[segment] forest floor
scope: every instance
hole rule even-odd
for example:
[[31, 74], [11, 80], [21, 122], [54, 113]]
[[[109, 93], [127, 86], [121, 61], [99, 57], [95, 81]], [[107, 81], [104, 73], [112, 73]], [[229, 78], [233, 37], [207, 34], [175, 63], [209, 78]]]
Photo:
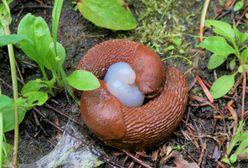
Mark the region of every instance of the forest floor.
[[[199, 42], [198, 37], [201, 10], [203, 6], [203, 1], [176, 1], [170, 0], [166, 1], [162, 0], [155, 1], [151, 0], [128, 0], [127, 2], [137, 20], [139, 25], [135, 30], [129, 31], [112, 31], [97, 27], [82, 17], [78, 10], [76, 11], [71, 1], [65, 1], [61, 15], [58, 38], [64, 47], [67, 53], [67, 57], [64, 66], [67, 73], [75, 69], [81, 57], [93, 46], [105, 40], [119, 38], [125, 38], [143, 43], [153, 49], [160, 55], [166, 66], [176, 66], [183, 72], [187, 72], [187, 78], [190, 89], [190, 95], [186, 112], [183, 120], [171, 137], [162, 145], [156, 148], [140, 153], [128, 153], [106, 146], [91, 133], [83, 123], [80, 118], [80, 111], [78, 106], [72, 102], [68, 100], [64, 92], [58, 94], [47, 102], [45, 106], [39, 107], [27, 113], [24, 121], [20, 124], [19, 161], [22, 164], [32, 164], [52, 151], [61, 137], [69, 118], [74, 120], [70, 122], [76, 127], [80, 127], [80, 136], [83, 146], [90, 146], [91, 151], [98, 155], [100, 160], [104, 162], [100, 167], [146, 167], [175, 166], [178, 162], [192, 168], [197, 165], [205, 168], [220, 167], [223, 165], [220, 161], [226, 149], [227, 142], [230, 142], [232, 129], [232, 120], [228, 120], [229, 113], [227, 103], [233, 100], [233, 104], [238, 114], [240, 114], [241, 108], [241, 99], [242, 87], [237, 87], [233, 93], [210, 104], [198, 81], [202, 81], [206, 84], [211, 84], [215, 78], [227, 72], [225, 65], [216, 71], [208, 71], [207, 64], [210, 54], [195, 47]], [[51, 1], [34, 1], [22, 0], [20, 1], [14, 1], [11, 7], [12, 19], [11, 31], [16, 32], [17, 26], [24, 15], [28, 13], [43, 17], [51, 26], [52, 12], [52, 5]], [[41, 74], [37, 66], [26, 57], [19, 49], [15, 48], [16, 59], [19, 70], [18, 76], [20, 89], [22, 86], [21, 81], [25, 82], [36, 77], [41, 77]], [[3, 94], [11, 96], [12, 91], [9, 62], [6, 48], [2, 48], [0, 52], [0, 82]], [[207, 14], [207, 18], [215, 18], [215, 9], [221, 8], [221, 4], [211, 3]], [[248, 161], [243, 161], [236, 164], [237, 167], [248, 167]], [[13, 132], [6, 134], [8, 142], [13, 143]], [[222, 17], [226, 20], [231, 20], [231, 13]], [[245, 108], [248, 111], [248, 101], [246, 101]]]

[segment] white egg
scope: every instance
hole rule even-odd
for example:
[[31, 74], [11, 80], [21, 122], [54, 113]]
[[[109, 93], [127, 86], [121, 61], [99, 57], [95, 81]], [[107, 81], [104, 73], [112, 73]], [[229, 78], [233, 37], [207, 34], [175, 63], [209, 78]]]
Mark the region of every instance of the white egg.
[[133, 84], [135, 81], [136, 75], [135, 73], [129, 64], [124, 62], [117, 62], [119, 63], [112, 64], [109, 68], [104, 78], [105, 83], [106, 83], [111, 79], [116, 79], [121, 80], [129, 84]]
[[119, 62], [112, 65], [111, 65], [106, 74], [104, 78], [104, 80], [111, 94], [113, 94], [120, 102], [129, 107], [138, 107], [142, 105], [144, 100], [144, 96], [142, 94], [139, 90], [135, 83], [135, 77], [136, 75], [129, 64], [123, 62]]

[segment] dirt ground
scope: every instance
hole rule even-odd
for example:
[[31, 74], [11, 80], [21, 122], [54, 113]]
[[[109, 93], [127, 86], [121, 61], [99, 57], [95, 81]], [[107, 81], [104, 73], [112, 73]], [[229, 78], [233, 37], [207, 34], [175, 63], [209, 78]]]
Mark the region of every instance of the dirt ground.
[[[216, 118], [216, 116], [223, 116], [229, 114], [226, 105], [230, 99], [226, 98], [220, 99], [214, 103], [214, 107], [218, 108], [218, 110], [203, 102], [207, 99], [198, 83], [194, 81], [195, 74], [198, 73], [202, 79], [210, 82], [214, 81], [214, 72], [207, 69], [207, 61], [210, 55], [205, 52], [197, 52], [194, 46], [198, 41], [186, 34], [197, 35], [200, 18], [200, 11], [204, 1], [187, 2], [183, 0], [170, 11], [179, 11], [185, 19], [180, 18], [179, 21], [183, 28], [183, 44], [188, 44], [183, 46], [184, 54], [193, 64], [186, 63], [179, 57], [170, 59], [166, 59], [167, 55], [160, 54], [161, 58], [165, 58], [165, 65], [171, 65], [179, 67], [182, 72], [186, 72], [189, 69], [195, 66], [194, 70], [190, 71], [187, 75], [188, 82], [191, 89], [190, 96], [195, 95], [202, 97], [204, 101], [200, 102], [193, 99], [189, 100], [186, 113], [184, 118], [180, 125], [173, 134], [164, 144], [156, 148], [146, 151], [146, 153], [132, 154], [137, 157], [143, 162], [153, 167], [158, 167], [162, 162], [165, 168], [174, 165], [172, 157], [166, 154], [171, 148], [176, 151], [177, 155], [181, 155], [188, 163], [194, 162], [199, 163], [201, 167], [207, 168], [218, 167], [218, 162], [225, 149], [230, 133], [231, 125], [232, 121]], [[27, 113], [25, 119], [20, 125], [20, 138], [19, 159], [20, 163], [32, 163], [49, 153], [55, 146], [61, 134], [60, 128], [63, 129], [68, 120], [68, 116], [79, 122], [82, 127], [83, 141], [85, 144], [96, 147], [96, 150], [100, 149], [100, 159], [105, 163], [99, 167], [112, 167], [108, 160], [126, 168], [132, 164], [136, 167], [141, 166], [137, 162], [131, 163], [133, 160], [122, 151], [106, 146], [91, 133], [88, 130], [81, 120], [79, 114], [79, 107], [67, 99], [65, 93], [63, 92], [55, 96], [47, 104], [51, 106], [40, 107]], [[93, 46], [98, 43], [108, 39], [121, 38], [127, 38], [142, 42], [153, 48], [154, 48], [152, 39], [146, 40], [140, 38], [140, 32], [134, 31], [125, 32], [121, 31], [115, 31], [115, 32], [97, 27], [82, 17], [79, 12], [74, 10], [71, 1], [65, 1], [60, 21], [59, 35], [58, 39], [63, 45], [67, 53], [66, 61], [64, 66], [67, 73], [75, 69], [80, 58]], [[15, 1], [11, 6], [13, 21], [11, 28], [12, 32], [16, 32], [18, 23], [25, 14], [30, 12], [37, 16], [42, 16], [51, 26], [52, 6], [51, 1], [45, 1], [42, 3], [35, 1], [22, 0], [20, 1]], [[15, 51], [18, 67], [25, 81], [41, 76], [37, 66], [26, 57], [17, 47]], [[0, 50], [0, 74], [2, 90], [3, 94], [11, 95], [11, 83], [9, 63], [7, 56], [7, 50], [4, 48]], [[128, 1], [131, 9], [134, 13], [135, 17], [139, 17], [135, 10], [141, 10], [144, 8], [138, 0]], [[238, 88], [235, 98], [235, 106], [238, 113], [241, 111], [241, 88]], [[13, 132], [7, 133], [7, 141], [13, 144]], [[248, 167], [248, 162], [240, 162], [235, 166], [240, 167]], [[222, 70], [217, 71], [218, 76], [226, 72], [222, 66]], [[214, 11], [211, 6], [208, 17], [212, 17]], [[170, 18], [165, 16], [165, 21], [168, 20], [168, 24], [172, 24]], [[174, 29], [175, 27], [168, 26], [168, 29]], [[246, 110], [248, 107], [248, 101], [246, 101]], [[19, 89], [22, 85], [19, 82]], [[186, 21], [186, 17], [191, 19]], [[67, 116], [62, 116], [59, 112]]]

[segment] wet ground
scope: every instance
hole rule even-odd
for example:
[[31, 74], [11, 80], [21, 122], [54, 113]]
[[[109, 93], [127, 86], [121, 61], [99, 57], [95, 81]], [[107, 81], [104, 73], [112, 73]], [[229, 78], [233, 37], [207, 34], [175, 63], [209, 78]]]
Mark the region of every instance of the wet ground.
[[[146, 151], [146, 154], [140, 154], [138, 158], [153, 167], [159, 167], [160, 164], [167, 165], [173, 165], [173, 162], [168, 153], [170, 148], [182, 155], [185, 160], [198, 163], [203, 167], [217, 167], [220, 157], [223, 153], [228, 137], [223, 134], [228, 134], [231, 122], [221, 119], [216, 119], [215, 115], [224, 115], [228, 113], [226, 107], [227, 99], [222, 99], [213, 104], [220, 110], [217, 110], [203, 103], [206, 99], [201, 87], [194, 81], [195, 73], [200, 74], [201, 78], [209, 82], [214, 81], [214, 72], [208, 72], [206, 62], [209, 55], [194, 49], [194, 44], [199, 42], [192, 37], [198, 35], [198, 28], [203, 1], [180, 1], [176, 3], [172, 1], [164, 2], [172, 4], [160, 8], [154, 3], [149, 4], [145, 1], [133, 0], [128, 1], [130, 7], [138, 21], [139, 25], [137, 29], [129, 32], [115, 31], [115, 32], [97, 27], [82, 17], [79, 12], [74, 10], [71, 1], [66, 1], [64, 5], [60, 21], [59, 35], [58, 38], [66, 50], [67, 54], [67, 58], [64, 66], [67, 73], [75, 69], [79, 60], [91, 47], [100, 42], [108, 39], [119, 38], [127, 38], [144, 43], [160, 54], [166, 65], [171, 65], [179, 67], [182, 72], [186, 72], [190, 68], [195, 67], [195, 69], [186, 75], [191, 89], [190, 95], [196, 95], [205, 99], [202, 103], [190, 100], [183, 121], [174, 133], [162, 146]], [[32, 163], [50, 152], [55, 146], [62, 133], [58, 128], [63, 129], [68, 120], [68, 116], [83, 124], [79, 117], [79, 108], [68, 100], [64, 92], [55, 96], [47, 103], [52, 107], [40, 107], [27, 113], [25, 119], [20, 126], [20, 136], [19, 159], [20, 163]], [[16, 32], [17, 25], [21, 19], [25, 14], [30, 12], [37, 16], [42, 16], [51, 26], [51, 17], [52, 5], [50, 1], [46, 1], [42, 3], [22, 0], [12, 4], [12, 11], [13, 23], [11, 27], [12, 32]], [[105, 153], [103, 159], [106, 163], [106, 158], [111, 160], [119, 165], [126, 167], [130, 165], [132, 159], [128, 158], [126, 162], [124, 162], [126, 155], [121, 151], [106, 146], [101, 142], [83, 126], [82, 130], [83, 138], [83, 142], [97, 148]], [[41, 76], [37, 66], [28, 59], [16, 48], [16, 57], [19, 69], [25, 81]], [[11, 95], [11, 81], [6, 49], [1, 49], [0, 64], [0, 73], [2, 90], [3, 94]], [[183, 42], [174, 50], [169, 52], [164, 50], [168, 45], [173, 45], [173, 34], [179, 34]], [[7, 133], [7, 141], [13, 143], [13, 132]], [[161, 34], [159, 39], [154, 38], [162, 31], [159, 29], [164, 29], [166, 33]], [[244, 167], [248, 166], [248, 163], [243, 162], [236, 166]], [[241, 109], [241, 105], [236, 102], [236, 108], [239, 113]], [[208, 13], [208, 17], [214, 16], [212, 8]], [[236, 96], [237, 102], [240, 102], [240, 96]], [[161, 23], [161, 13], [167, 13], [162, 18]], [[107, 163], [101, 167], [111, 167]], [[59, 112], [64, 113], [67, 117], [63, 117]], [[218, 75], [226, 71], [217, 71]], [[238, 89], [238, 95], [241, 95], [241, 89]], [[146, 9], [155, 10], [147, 13]], [[180, 56], [184, 56], [188, 59], [186, 60]], [[145, 20], [146, 26], [141, 20]], [[151, 17], [155, 20], [150, 21]], [[156, 9], [162, 9], [162, 12]], [[248, 104], [245, 105], [247, 110]], [[140, 16], [143, 12], [144, 16]], [[179, 52], [180, 49], [184, 51]]]

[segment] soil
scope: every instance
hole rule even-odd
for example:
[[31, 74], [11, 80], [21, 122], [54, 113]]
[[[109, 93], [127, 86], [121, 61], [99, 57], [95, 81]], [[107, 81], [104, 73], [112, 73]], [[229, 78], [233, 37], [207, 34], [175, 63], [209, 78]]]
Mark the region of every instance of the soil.
[[[139, 159], [152, 167], [160, 167], [160, 162], [166, 160], [166, 166], [174, 166], [172, 158], [165, 160], [167, 147], [172, 147], [189, 162], [198, 162], [201, 157], [201, 167], [207, 168], [218, 167], [218, 161], [221, 159], [219, 155], [223, 155], [229, 137], [222, 134], [230, 135], [230, 129], [232, 122], [227, 120], [217, 119], [213, 116], [219, 115], [227, 115], [228, 111], [226, 108], [227, 99], [220, 99], [213, 104], [219, 108], [222, 114], [220, 114], [209, 105], [203, 105], [196, 101], [189, 101], [185, 117], [180, 125], [170, 138], [162, 145], [156, 148], [146, 151], [146, 155], [140, 154]], [[74, 10], [71, 1], [65, 1], [60, 21], [59, 35], [58, 38], [66, 50], [67, 56], [64, 67], [68, 74], [75, 69], [79, 60], [91, 47], [100, 42], [109, 39], [117, 38], [123, 36], [138, 40], [135, 36], [136, 31], [126, 32], [115, 32], [97, 27], [82, 17], [80, 13]], [[37, 109], [44, 115], [42, 116], [34, 110], [29, 111], [26, 115], [25, 120], [20, 124], [19, 159], [19, 163], [32, 163], [49, 153], [55, 146], [62, 133], [50, 123], [54, 123], [58, 128], [64, 128], [68, 120], [67, 118], [44, 106]], [[106, 146], [91, 133], [83, 123], [80, 118], [79, 107], [67, 98], [65, 93], [61, 92], [51, 99], [48, 104], [64, 114], [71, 117], [80, 122], [82, 126], [83, 142], [88, 145], [96, 147], [100, 154], [104, 164], [99, 167], [111, 167], [107, 160], [108, 159], [115, 163], [124, 167], [128, 167], [131, 163], [132, 159], [129, 157], [125, 163], [124, 160], [127, 155], [119, 150]], [[42, 16], [51, 26], [52, 6], [50, 1], [43, 2], [22, 0], [23, 1], [15, 1], [11, 6], [13, 22], [11, 26], [12, 32], [16, 32], [17, 26], [22, 17], [29, 12], [37, 16]], [[192, 18], [193, 22], [185, 22], [185, 34], [198, 34], [198, 28], [200, 17], [199, 12], [203, 4], [203, 1], [188, 2], [184, 1], [180, 1], [180, 6], [175, 10], [179, 10], [183, 14], [188, 15], [191, 13], [196, 13]], [[41, 76], [37, 66], [25, 56], [17, 47], [15, 51], [17, 63], [25, 82]], [[9, 63], [6, 47], [0, 50], [0, 74], [2, 93], [7, 95], [12, 96], [11, 81]], [[214, 72], [207, 69], [206, 65], [209, 55], [205, 52], [201, 52], [197, 56], [191, 57], [191, 61], [197, 66], [196, 71], [200, 74], [201, 78], [209, 82], [214, 81]], [[198, 83], [194, 83], [195, 72], [187, 74], [188, 81], [191, 88], [190, 95], [197, 95], [207, 100]], [[180, 58], [175, 58], [167, 60], [165, 65], [174, 65], [180, 68], [184, 72], [193, 66], [184, 63]], [[185, 54], [189, 56], [194, 54], [193, 47], [196, 40], [184, 35], [184, 43], [190, 43], [189, 48]], [[241, 89], [238, 89], [235, 99], [237, 113], [241, 112]], [[7, 142], [13, 143], [13, 132], [6, 133]], [[235, 166], [240, 167], [248, 167], [248, 162], [240, 162]], [[140, 7], [136, 1], [129, 5], [133, 8]], [[159, 157], [153, 161], [151, 155], [155, 156], [156, 152], [160, 153]], [[225, 73], [225, 67], [222, 67], [223, 70], [216, 71], [218, 75]], [[209, 12], [209, 17], [213, 16], [212, 8]], [[247, 101], [244, 109], [248, 108]], [[23, 87], [19, 81], [19, 88]], [[201, 152], [205, 144], [205, 151]], [[161, 57], [166, 57], [162, 53]], [[135, 167], [140, 164], [135, 163]]]

